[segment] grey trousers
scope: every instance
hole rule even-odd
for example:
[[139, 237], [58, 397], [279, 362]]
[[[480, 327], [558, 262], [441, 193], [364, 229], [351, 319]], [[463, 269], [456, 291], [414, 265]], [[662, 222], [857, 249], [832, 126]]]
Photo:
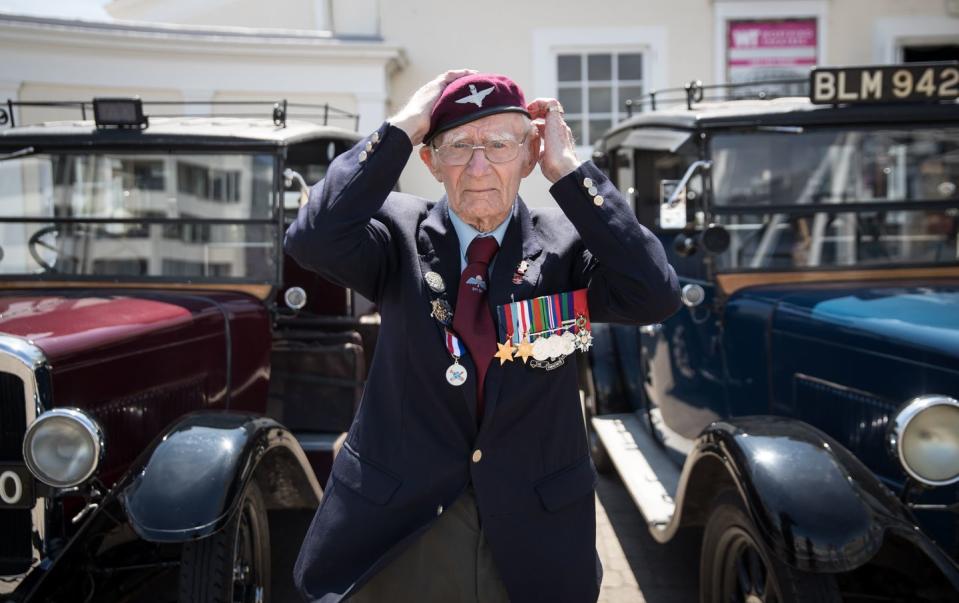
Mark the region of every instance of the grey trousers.
[[492, 558], [491, 552], [480, 528], [478, 512], [472, 487], [468, 487], [462, 496], [417, 540], [381, 570], [347, 600], [354, 603], [508, 603], [508, 596]]

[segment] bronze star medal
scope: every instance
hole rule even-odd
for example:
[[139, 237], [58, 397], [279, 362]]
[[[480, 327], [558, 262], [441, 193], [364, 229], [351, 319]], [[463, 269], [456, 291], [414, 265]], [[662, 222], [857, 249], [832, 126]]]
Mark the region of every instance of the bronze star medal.
[[507, 361], [512, 361], [515, 348], [508, 339], [503, 345], [497, 342], [498, 350], [493, 356], [500, 359], [501, 367]]
[[533, 354], [533, 347], [529, 340], [527, 335], [520, 343], [517, 347], [517, 350], [515, 356], [521, 358], [525, 365], [529, 359]]

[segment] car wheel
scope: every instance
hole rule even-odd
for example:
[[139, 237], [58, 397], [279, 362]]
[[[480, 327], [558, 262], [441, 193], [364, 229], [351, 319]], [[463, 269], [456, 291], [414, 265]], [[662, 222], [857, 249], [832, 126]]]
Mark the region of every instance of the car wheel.
[[195, 603], [267, 603], [270, 597], [270, 549], [268, 520], [265, 505], [256, 483], [252, 480], [245, 489], [241, 503], [233, 519], [220, 531], [208, 537], [185, 544], [182, 549], [180, 576], [180, 601]]
[[814, 574], [793, 569], [776, 559], [761, 542], [737, 492], [725, 489], [714, 501], [703, 537], [700, 565], [700, 603], [842, 603], [835, 577], [830, 574]]

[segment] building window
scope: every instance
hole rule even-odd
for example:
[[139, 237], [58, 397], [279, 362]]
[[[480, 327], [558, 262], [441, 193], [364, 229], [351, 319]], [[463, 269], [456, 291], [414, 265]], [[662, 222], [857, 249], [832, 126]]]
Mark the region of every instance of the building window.
[[163, 276], [182, 277], [197, 276], [220, 277], [230, 277], [232, 265], [228, 263], [217, 263], [164, 258], [162, 261]]
[[178, 192], [196, 197], [197, 199], [228, 203], [240, 202], [240, 184], [241, 172], [233, 170], [225, 170], [178, 161], [177, 166]]
[[593, 145], [606, 130], [626, 116], [625, 100], [639, 98], [643, 92], [643, 54], [634, 52], [592, 52], [588, 53], [562, 53], [557, 55], [557, 97], [565, 111], [565, 118], [571, 129], [578, 145]]

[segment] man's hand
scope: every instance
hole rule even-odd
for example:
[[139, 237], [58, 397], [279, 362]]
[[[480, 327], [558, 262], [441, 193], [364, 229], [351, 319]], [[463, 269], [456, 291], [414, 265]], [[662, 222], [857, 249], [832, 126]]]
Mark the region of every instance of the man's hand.
[[414, 146], [421, 144], [430, 127], [430, 116], [434, 105], [445, 88], [455, 80], [479, 72], [472, 69], [460, 69], [458, 70], [451, 70], [441, 74], [418, 89], [411, 97], [403, 109], [388, 120], [392, 125], [404, 130]]
[[558, 100], [550, 98], [539, 98], [528, 104], [527, 109], [539, 131], [540, 138], [543, 142], [543, 149], [539, 159], [540, 168], [544, 176], [553, 183], [575, 170], [581, 163], [576, 155], [572, 133], [562, 116], [563, 112]]

